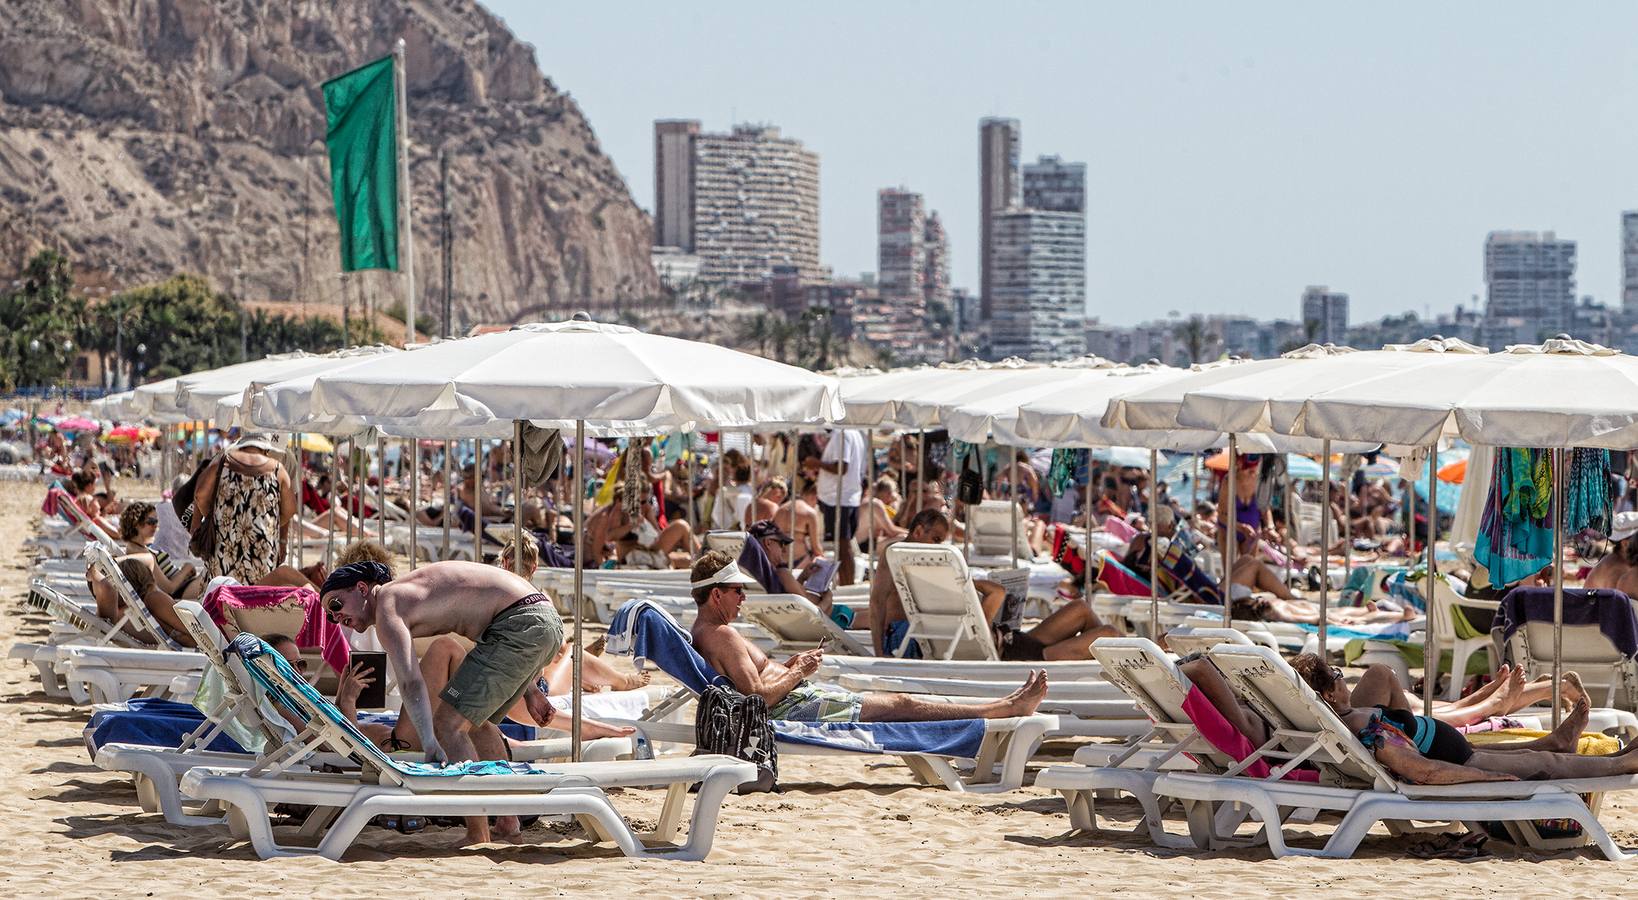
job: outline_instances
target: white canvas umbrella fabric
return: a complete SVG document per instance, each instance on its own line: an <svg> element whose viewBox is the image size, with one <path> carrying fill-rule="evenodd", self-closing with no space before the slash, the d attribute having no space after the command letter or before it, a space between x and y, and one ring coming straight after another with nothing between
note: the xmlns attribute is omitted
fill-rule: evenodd
<svg viewBox="0 0 1638 900"><path fill-rule="evenodd" d="M464 416L505 421L641 422L657 432L704 424L733 427L762 423L805 424L835 421L844 414L835 378L714 345L643 333L629 327L584 321L531 324L507 331L440 343L375 360L316 378L311 397L312 413L405 419L446 411ZM263 390L272 397L278 385Z"/></svg>
<svg viewBox="0 0 1638 900"><path fill-rule="evenodd" d="M914 393L905 395L896 405L895 419L902 427L929 428L946 426L944 414L963 404L983 402L985 398L1011 394L1016 404L1020 392L1051 390L1073 380L1076 375L1088 371L1110 371L1119 367L1096 356L1046 365L1000 365L982 368L942 370L944 376L935 383L921 384Z"/></svg>
<svg viewBox="0 0 1638 900"><path fill-rule="evenodd" d="M274 383L347 365L354 361L397 352L396 348L378 346L354 348L325 354L313 354L301 352L271 356L252 362L184 377L177 382L175 394L176 406L185 413L196 418L216 417L221 401L236 395L241 396L252 385ZM217 419L223 424L235 424L229 420Z"/></svg>

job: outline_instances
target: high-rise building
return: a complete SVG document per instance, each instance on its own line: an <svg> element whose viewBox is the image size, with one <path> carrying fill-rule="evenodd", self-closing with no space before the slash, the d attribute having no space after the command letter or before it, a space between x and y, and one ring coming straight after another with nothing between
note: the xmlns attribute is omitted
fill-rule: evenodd
<svg viewBox="0 0 1638 900"><path fill-rule="evenodd" d="M1024 209L994 214L990 327L990 355L998 357L1016 356L1041 361L1069 358L1085 352L1085 214Z"/></svg>
<svg viewBox="0 0 1638 900"><path fill-rule="evenodd" d="M696 120L657 120L655 124L655 179L654 246L679 248L682 252L692 252L693 247L694 137L700 133L700 123Z"/></svg>
<svg viewBox="0 0 1638 900"><path fill-rule="evenodd" d="M1625 211L1622 215L1622 309L1627 312L1638 312L1638 211Z"/></svg>
<svg viewBox="0 0 1638 900"><path fill-rule="evenodd" d="M1059 156L1039 156L1037 162L1023 166L1022 175L1023 204L1025 208L1064 212L1086 213L1086 163L1064 163Z"/></svg>
<svg viewBox="0 0 1638 900"><path fill-rule="evenodd" d="M1310 285L1304 289L1301 301L1301 320L1306 330L1310 322L1313 326L1312 341L1323 344L1327 343L1341 345L1347 343L1348 313L1349 298L1346 293L1332 291L1326 286Z"/></svg>
<svg viewBox="0 0 1638 900"><path fill-rule="evenodd" d="M1571 328L1575 293L1576 246L1574 241L1557 239L1553 232L1496 231L1488 234L1485 245L1486 314L1487 326L1509 319L1520 320L1511 332L1550 336Z"/></svg>
<svg viewBox="0 0 1638 900"><path fill-rule="evenodd" d="M926 306L941 306L949 310L951 293L948 237L938 213L934 211L927 217L923 242L924 252L924 295Z"/></svg>
<svg viewBox="0 0 1638 900"><path fill-rule="evenodd" d="M882 300L897 304L905 318L919 320L925 310L925 236L927 220L923 195L900 188L882 188L878 193L878 253L877 282Z"/></svg>
<svg viewBox="0 0 1638 900"><path fill-rule="evenodd" d="M1017 119L987 117L980 121L980 282L979 291L982 317L987 320L992 314L992 251L993 217L997 212L1015 209L1021 204L1019 165L1020 125Z"/></svg>
<svg viewBox="0 0 1638 900"><path fill-rule="evenodd" d="M656 122L656 241L692 252L700 258L700 281L711 283L740 283L770 279L777 268L807 282L823 276L819 261L819 158L799 141L781 136L777 127L739 124L728 134L700 132L697 121Z"/></svg>

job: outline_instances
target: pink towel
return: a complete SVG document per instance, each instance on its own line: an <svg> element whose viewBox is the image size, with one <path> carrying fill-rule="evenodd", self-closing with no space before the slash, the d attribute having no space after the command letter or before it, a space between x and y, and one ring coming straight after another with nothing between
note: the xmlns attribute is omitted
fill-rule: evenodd
<svg viewBox="0 0 1638 900"><path fill-rule="evenodd" d="M350 646L342 628L329 620L322 610L318 593L309 587L240 585L223 585L206 594L202 602L203 607L220 628L226 621L226 608L230 606L249 609L271 607L287 603L299 603L304 607L302 628L294 638L300 649L317 648L325 662L338 673L345 672L350 660Z"/></svg>
<svg viewBox="0 0 1638 900"><path fill-rule="evenodd" d="M1110 516L1103 522L1103 530L1107 533L1114 536L1123 544L1129 544L1139 533L1134 527L1119 517Z"/></svg>
<svg viewBox="0 0 1638 900"><path fill-rule="evenodd" d="M1239 762L1243 762L1255 752L1257 747L1234 727L1198 688L1191 685L1182 707L1199 732L1214 748ZM1272 770L1263 760L1257 760L1245 768L1245 775L1256 778L1267 778ZM1318 772L1298 768L1286 773L1284 780L1318 782Z"/></svg>

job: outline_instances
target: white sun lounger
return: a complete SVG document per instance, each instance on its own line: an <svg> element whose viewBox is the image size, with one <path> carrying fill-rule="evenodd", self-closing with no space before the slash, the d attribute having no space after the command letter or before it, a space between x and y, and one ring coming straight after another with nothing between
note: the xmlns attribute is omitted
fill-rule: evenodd
<svg viewBox="0 0 1638 900"><path fill-rule="evenodd" d="M995 660L999 657L969 569L958 548L945 544L920 544L899 542L887 547L885 555L908 622L908 630L896 653L901 657L913 641L919 642L923 658L945 660L962 659Z"/></svg>
<svg viewBox="0 0 1638 900"><path fill-rule="evenodd" d="M117 591L131 621L149 636L160 649L121 648L98 645L64 645L58 652L56 670L63 678L72 697L79 701L81 694L95 703L121 702L137 695L155 696L165 694L176 676L202 671L206 662L203 654L183 649L154 617L118 568L112 556L99 544L89 543L84 546L85 556Z"/></svg>
<svg viewBox="0 0 1638 900"><path fill-rule="evenodd" d="M1013 565L1014 555L1019 562L1029 563L1035 561L1035 553L1028 543L1028 525L1019 506L1007 500L986 500L969 510L968 524L971 547L966 559L973 566L998 566ZM1017 541L1014 546L1013 537L1015 524Z"/></svg>
<svg viewBox="0 0 1638 900"><path fill-rule="evenodd" d="M1220 645L1208 653L1236 691L1272 725L1275 735L1249 759L1221 775L1167 774L1155 781L1156 794L1181 799L1190 810L1191 832L1198 844L1216 846L1225 835L1205 832L1214 804L1240 803L1263 824L1262 834L1274 856L1300 855L1349 858L1373 825L1380 820L1396 832L1412 830L1414 822L1459 822L1476 829L1479 822L1503 822L1516 843L1533 849L1555 851L1593 843L1611 859L1627 858L1596 818L1595 811L1603 792L1638 788L1638 779L1629 776L1551 781L1492 782L1446 785L1414 785L1397 780L1276 653L1263 647ZM1286 845L1281 828L1291 810L1341 811L1343 819L1321 850ZM1581 837L1546 838L1536 829L1535 821L1558 818L1576 821L1584 831ZM1278 776L1304 760L1320 769L1320 783L1280 781ZM1269 779L1255 779L1239 774L1253 759L1262 759L1274 768ZM1582 800L1580 794L1592 794L1592 805Z"/></svg>
<svg viewBox="0 0 1638 900"><path fill-rule="evenodd" d="M130 614L111 624L97 615L94 605L75 600L37 579L31 583L25 603L52 616L47 643L20 642L11 646L7 657L26 661L36 668L43 689L48 696L73 698L76 702L87 702L89 698L82 683L78 687L78 697L73 696L57 669L63 647L74 644L117 647L135 647L139 644L133 636L123 631Z"/></svg>
<svg viewBox="0 0 1638 900"><path fill-rule="evenodd" d="M309 722L297 740L249 770L227 772L204 767L191 769L182 779L182 793L199 800L216 800L229 808L229 824L248 837L260 858L317 854L339 860L365 825L376 815L574 815L597 840L613 841L627 856L700 860L710 851L722 802L729 791L755 777L755 766L723 755L621 762L553 764L483 764L486 769L510 768L509 774L449 774L447 768L399 761L380 750L298 676L279 655L251 636L240 636L235 645L254 678L273 689L268 694ZM613 808L604 787L665 787L667 800L654 833L638 836ZM309 837L322 836L314 847L279 843L268 810L281 802L317 807L301 830ZM320 775L296 768L317 748L326 744L358 758L364 766L364 777ZM699 785L685 843L665 844L675 835L691 785Z"/></svg>

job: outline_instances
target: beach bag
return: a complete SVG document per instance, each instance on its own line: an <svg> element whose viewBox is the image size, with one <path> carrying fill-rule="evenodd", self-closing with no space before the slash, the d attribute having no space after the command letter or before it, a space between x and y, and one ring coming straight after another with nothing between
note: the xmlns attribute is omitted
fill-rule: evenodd
<svg viewBox="0 0 1638 900"><path fill-rule="evenodd" d="M182 485L173 492L172 497L173 509L177 511L184 528L190 528L194 513L192 505L200 479L208 469L213 460L207 459L194 471Z"/></svg>
<svg viewBox="0 0 1638 900"><path fill-rule="evenodd" d="M975 507L983 501L983 477L981 465L978 459L978 448L974 447L964 458L958 483L957 494L958 499L965 507Z"/></svg>
<svg viewBox="0 0 1638 900"><path fill-rule="evenodd" d="M226 464L225 454L216 466L210 508L202 511L195 509L192 496L189 497L189 509L192 515L184 522L192 522L188 526L190 530L189 550L199 559L206 560L213 558L216 550L217 540L216 518L214 512L220 488L222 466Z"/></svg>
<svg viewBox="0 0 1638 900"><path fill-rule="evenodd" d="M767 792L776 790L778 775L777 749L766 702L761 696L742 694L727 685L711 685L699 696L696 717L696 754L718 754L730 756L752 763L757 767L757 778L740 786L737 793Z"/></svg>

